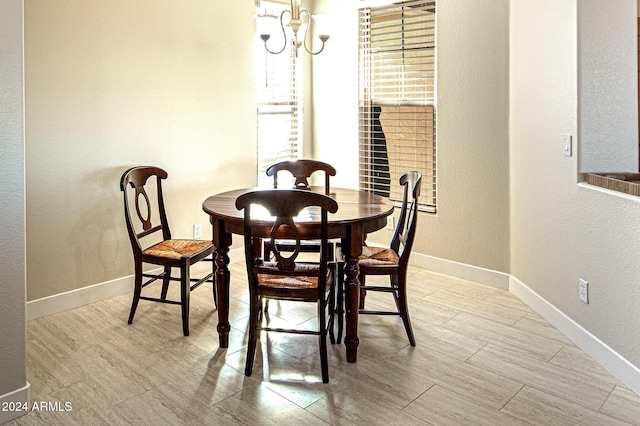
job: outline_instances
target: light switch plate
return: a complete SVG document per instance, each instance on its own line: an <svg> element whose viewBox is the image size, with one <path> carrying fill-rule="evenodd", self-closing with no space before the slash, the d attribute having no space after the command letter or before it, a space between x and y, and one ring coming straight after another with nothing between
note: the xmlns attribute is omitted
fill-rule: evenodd
<svg viewBox="0 0 640 426"><path fill-rule="evenodd" d="M563 136L563 152L565 156L572 156L572 135L566 134L564 135Z"/></svg>

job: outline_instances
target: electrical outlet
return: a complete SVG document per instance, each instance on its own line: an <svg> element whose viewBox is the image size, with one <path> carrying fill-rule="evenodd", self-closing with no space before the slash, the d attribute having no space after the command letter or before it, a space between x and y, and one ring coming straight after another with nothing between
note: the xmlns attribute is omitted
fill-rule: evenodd
<svg viewBox="0 0 640 426"><path fill-rule="evenodd" d="M392 216L387 216L387 223L386 228L390 230L393 230L394 228L394 217Z"/></svg>
<svg viewBox="0 0 640 426"><path fill-rule="evenodd" d="M579 296L581 300L585 303L589 304L588 295L588 282L583 279L579 279Z"/></svg>
<svg viewBox="0 0 640 426"><path fill-rule="evenodd" d="M193 227L193 238L200 238L202 235L202 228L201 224L194 224Z"/></svg>

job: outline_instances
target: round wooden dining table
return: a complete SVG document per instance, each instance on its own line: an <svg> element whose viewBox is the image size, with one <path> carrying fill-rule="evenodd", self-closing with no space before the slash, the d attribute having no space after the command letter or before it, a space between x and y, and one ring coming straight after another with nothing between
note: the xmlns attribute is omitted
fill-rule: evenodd
<svg viewBox="0 0 640 426"><path fill-rule="evenodd" d="M346 348L347 361L352 363L357 361L358 335L358 314L360 291L358 257L362 252L363 243L367 234L383 228L387 222L387 217L393 213L394 206L390 200L368 191L337 188L332 188L330 196L338 202L338 212L329 215L328 234L329 239L341 239L341 248L344 255L345 267L345 305L346 327L344 340ZM252 191L259 191L261 188L244 188L229 191L210 196L203 203L203 210L209 215L213 230L213 243L215 247L215 282L217 295L219 344L222 349L228 347L230 329L229 316L229 289L230 285L229 256L229 248L232 243L232 234L243 235L244 212L236 208L235 202L239 195ZM320 224L318 214L299 214L299 223L311 233L319 232ZM324 187L311 187L312 191L324 193ZM256 221L266 222L270 219L260 216ZM265 226L265 239L268 235L269 227Z"/></svg>

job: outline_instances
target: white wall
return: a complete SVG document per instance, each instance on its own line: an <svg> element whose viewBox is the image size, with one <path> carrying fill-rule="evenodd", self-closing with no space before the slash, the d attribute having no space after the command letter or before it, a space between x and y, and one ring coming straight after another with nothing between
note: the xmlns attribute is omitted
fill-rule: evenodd
<svg viewBox="0 0 640 426"><path fill-rule="evenodd" d="M0 239L3 245L0 254L0 403L23 400L28 397L28 386L26 376L25 289L25 261L24 140L22 34L22 0L8 0L0 2L0 179L3 183L0 187L0 218ZM0 424L20 414L15 411L1 410L0 415Z"/></svg>
<svg viewBox="0 0 640 426"><path fill-rule="evenodd" d="M580 41L578 45L578 83L579 91L578 108L580 112L578 127L580 134L579 155L579 171L603 173L638 172L638 96L629 96L629 93L638 93L637 2L632 0L617 1L604 7L600 0L583 0L578 3L578 26L577 30Z"/></svg>
<svg viewBox="0 0 640 426"><path fill-rule="evenodd" d="M358 58L357 54L358 38L358 2L354 0L337 1L333 0L315 0L313 6L314 13L324 13L330 21L330 37L323 52L313 58L313 107L312 111L314 146L314 156L333 165L338 172L332 180L332 186L358 188Z"/></svg>
<svg viewBox="0 0 640 426"><path fill-rule="evenodd" d="M123 171L134 165L149 164L165 167L169 174L165 190L169 219L175 237L192 237L192 223L203 223L203 238L212 234L201 205L206 196L235 187L255 185L256 141L255 85L253 68L254 8L253 1L197 0L185 2L75 0L25 0L26 149L27 191L27 261L28 297L30 301L127 276L133 273L132 255L124 223L119 179Z"/></svg>
<svg viewBox="0 0 640 426"><path fill-rule="evenodd" d="M463 0L452 2L438 2L437 7L438 80L437 121L438 213L420 215L415 252L506 273L509 269L509 222L508 61L509 32L508 13L508 0ZM334 165L339 172L335 179L337 185L358 187L358 104L357 9L364 3L356 0L321 0L314 2L315 12L325 12L332 18L331 37L324 52L314 59L314 112L316 155ZM382 232L369 239L388 243L391 236L388 232Z"/></svg>
<svg viewBox="0 0 640 426"><path fill-rule="evenodd" d="M640 305L640 239L636 238L640 230L640 199L577 184L578 156L566 157L562 155L562 134L577 135L579 118L578 63L578 0L545 0L530 2L512 0L510 4L511 14L511 105L510 109L511 217L511 274L634 365L640 366L640 317L637 310ZM578 278L588 280L590 287L590 303L585 305L578 297ZM608 3L606 8L635 8L635 0ZM634 97L638 94L630 89L627 96ZM621 25L615 21L609 21L608 26Z"/></svg>

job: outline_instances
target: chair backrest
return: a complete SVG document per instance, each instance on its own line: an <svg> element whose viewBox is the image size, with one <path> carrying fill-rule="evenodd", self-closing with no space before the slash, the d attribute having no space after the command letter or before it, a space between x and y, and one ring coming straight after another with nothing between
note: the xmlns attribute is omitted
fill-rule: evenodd
<svg viewBox="0 0 640 426"><path fill-rule="evenodd" d="M244 230L245 258L250 278L258 273L282 275L309 275L322 277L326 276L328 253L327 239L328 221L328 213L335 213L338 208L337 202L330 197L322 194L304 190L279 190L275 189L249 192L238 197L236 201L236 206L239 210L244 209ZM320 232L321 248L319 258L319 269L310 269L302 270L296 259L300 253L301 242L307 240L318 240L318 233L310 233L303 222L296 223L295 218L304 208L309 208L306 213L320 218ZM270 230L269 236L273 242L277 239L286 239L295 243L295 248L286 258L278 249L277 244L272 248L276 261L269 263L269 268L262 268L263 261L254 250L256 239L264 238L265 224ZM263 219L252 219L251 210L254 205L259 205L265 208L273 218L273 222ZM320 294L325 290L318 288Z"/></svg>
<svg viewBox="0 0 640 426"><path fill-rule="evenodd" d="M403 192L403 199L400 213L395 231L391 241L391 248L400 256L400 267L406 268L413 243L415 237L416 229L418 206L418 200L420 193L422 174L416 171L409 171L402 175L399 180L400 185L404 185Z"/></svg>
<svg viewBox="0 0 640 426"><path fill-rule="evenodd" d="M288 171L295 177L294 189L310 189L308 179L315 171L323 171L325 176L325 194L330 195L330 187L329 180L330 176L335 176L336 172L335 168L328 164L317 160L300 159L298 160L284 161L274 164L267 169L266 174L274 177L273 187L278 189L278 184L277 180L279 171Z"/></svg>
<svg viewBox="0 0 640 426"><path fill-rule="evenodd" d="M121 177L120 188L124 195L124 210L127 227L134 254L140 255L143 249L140 242L141 238L157 233L157 239L167 240L172 238L167 220L163 198L161 181L167 178L167 172L159 167L147 166L139 166L126 170ZM155 186L153 180L149 182L149 178L155 178Z"/></svg>

